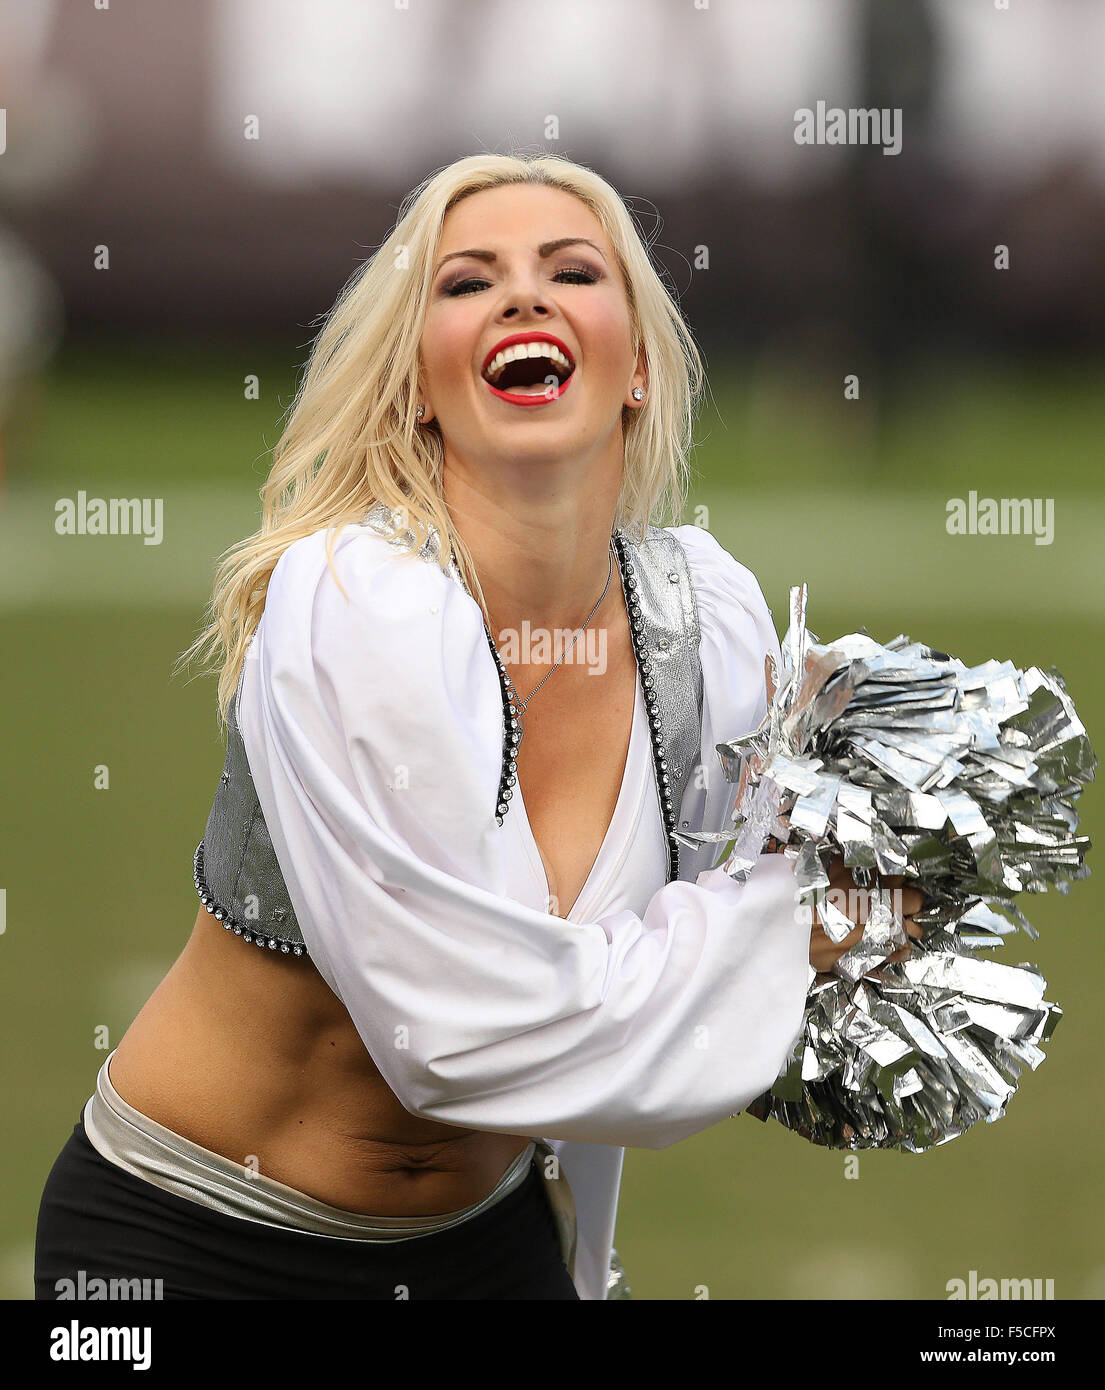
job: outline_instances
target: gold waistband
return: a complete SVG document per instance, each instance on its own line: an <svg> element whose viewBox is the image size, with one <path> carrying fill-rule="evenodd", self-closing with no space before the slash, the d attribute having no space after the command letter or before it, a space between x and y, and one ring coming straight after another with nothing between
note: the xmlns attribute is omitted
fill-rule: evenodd
<svg viewBox="0 0 1105 1390"><path fill-rule="evenodd" d="M164 1190L230 1216L316 1235L377 1242L411 1239L452 1228L489 1209L523 1183L536 1162L555 1218L565 1263L572 1271L575 1251L576 1218L571 1193L551 1150L542 1140L533 1140L509 1165L493 1191L473 1205L451 1212L424 1216L393 1217L369 1215L332 1206L191 1141L140 1112L122 1098L111 1083L109 1074L110 1054L98 1073L95 1091L84 1107L83 1122L90 1142L105 1159Z"/></svg>

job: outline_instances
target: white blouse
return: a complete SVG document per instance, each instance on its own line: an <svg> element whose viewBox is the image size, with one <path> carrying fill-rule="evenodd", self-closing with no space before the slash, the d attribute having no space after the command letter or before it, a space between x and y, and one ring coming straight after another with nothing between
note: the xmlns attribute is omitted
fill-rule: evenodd
<svg viewBox="0 0 1105 1390"><path fill-rule="evenodd" d="M650 733L639 672L626 763L613 815L595 860L566 919L584 922L623 907L643 907L666 880L667 854L665 833L655 783ZM547 873L528 818L520 781L515 788L503 829L515 835L520 860L529 865L537 892L532 905L547 910L550 894ZM529 900L520 884L520 900Z"/></svg>
<svg viewBox="0 0 1105 1390"><path fill-rule="evenodd" d="M809 977L809 927L795 911L792 862L779 855L764 855L743 887L710 867L717 848L681 849L679 879L666 884L666 857L639 685L629 755L614 818L588 879L566 919L549 914L547 881L518 787L501 827L495 820L503 741L501 690L478 604L434 563L401 552L366 525L341 528L328 569L325 530L298 540L283 552L270 579L264 611L249 648L236 712L256 791L311 960L347 1010L384 1080L409 1112L454 1126L543 1138L557 1154L578 1213L575 1285L582 1299L604 1299L625 1146L664 1148L738 1112L772 1084L801 1024ZM731 813L735 788L725 780L714 745L755 728L765 709L764 656L779 649L771 617L755 578L700 527L673 528L687 555L699 614L703 685L702 750L680 807L680 827L720 831Z"/></svg>

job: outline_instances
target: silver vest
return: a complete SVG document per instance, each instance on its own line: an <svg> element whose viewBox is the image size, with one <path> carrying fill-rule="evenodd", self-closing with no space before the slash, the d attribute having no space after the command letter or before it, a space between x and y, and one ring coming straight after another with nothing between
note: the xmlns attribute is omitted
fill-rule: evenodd
<svg viewBox="0 0 1105 1390"><path fill-rule="evenodd" d="M667 831L669 880L678 876L678 847L672 835L682 798L698 756L701 737L702 691L697 604L684 549L672 532L650 525L642 544L633 543L623 530L616 532L639 666L644 658L648 675L642 675L652 729L657 791ZM308 954L257 796L237 722L236 707L242 681L228 711L226 759L202 839L194 853L194 882L206 910L245 941L275 951L299 956ZM384 504L376 504L362 520L398 548L405 548L411 534L397 528L396 517ZM438 543L435 531L417 553L424 560L437 564ZM453 556L447 569L450 578L468 592Z"/></svg>

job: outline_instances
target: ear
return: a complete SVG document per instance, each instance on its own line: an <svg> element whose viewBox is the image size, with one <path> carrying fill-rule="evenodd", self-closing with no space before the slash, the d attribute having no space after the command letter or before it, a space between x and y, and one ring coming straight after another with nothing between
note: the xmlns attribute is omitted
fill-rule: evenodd
<svg viewBox="0 0 1105 1390"><path fill-rule="evenodd" d="M420 404L424 409L424 414L420 419L416 419L416 424L425 427L434 417L435 413L428 395L423 377L420 370L414 397L415 410Z"/></svg>

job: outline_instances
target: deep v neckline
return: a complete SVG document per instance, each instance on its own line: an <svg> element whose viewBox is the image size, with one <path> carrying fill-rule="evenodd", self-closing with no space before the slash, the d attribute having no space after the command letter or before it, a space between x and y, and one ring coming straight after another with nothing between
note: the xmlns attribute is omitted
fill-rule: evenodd
<svg viewBox="0 0 1105 1390"><path fill-rule="evenodd" d="M642 690L639 669L635 675L635 688L630 735L619 789L615 805L598 850L587 875L571 907L562 920L569 920L597 877L607 856L612 834L620 821L631 778L635 775L639 739L641 735ZM519 820L520 832L526 842L539 886L543 888L546 905L553 899L544 859L531 825L519 776L515 789L517 808L522 812Z"/></svg>

